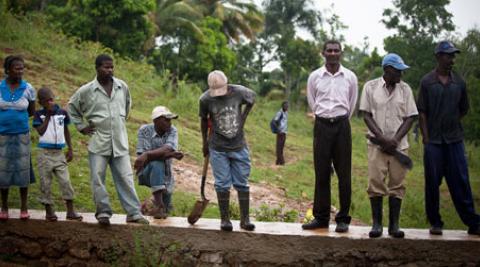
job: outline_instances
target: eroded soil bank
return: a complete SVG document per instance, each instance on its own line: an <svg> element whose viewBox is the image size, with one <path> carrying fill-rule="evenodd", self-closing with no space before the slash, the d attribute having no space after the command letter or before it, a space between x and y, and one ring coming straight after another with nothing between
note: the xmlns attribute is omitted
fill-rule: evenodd
<svg viewBox="0 0 480 267"><path fill-rule="evenodd" d="M0 223L0 266L160 266L160 262L167 266L406 266L480 266L480 242L469 240L426 240L412 239L398 240L383 238L376 240L340 237L279 235L239 232L228 233L212 230L151 226L115 225L105 228L96 224L60 221L55 223L50 223L40 220L21 221L16 219L12 219L7 222Z"/></svg>

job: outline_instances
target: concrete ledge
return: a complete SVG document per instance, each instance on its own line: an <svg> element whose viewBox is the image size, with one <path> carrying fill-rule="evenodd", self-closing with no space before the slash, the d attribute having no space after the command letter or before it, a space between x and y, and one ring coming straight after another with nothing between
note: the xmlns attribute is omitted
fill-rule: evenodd
<svg viewBox="0 0 480 267"><path fill-rule="evenodd" d="M164 220L155 220L150 217L151 226L143 226L125 223L125 215L113 215L111 227L102 227L98 225L93 213L84 213L84 222L64 222L65 213L58 212L59 222L45 222L43 211L31 211L32 218L27 221L18 220L19 210L11 210L9 221L0 223L0 265L15 263L20 265L55 266L157 266L160 262L176 266L380 266L480 266L480 238L468 235L465 231L445 230L443 236L429 236L428 230L405 229L406 239L392 239L384 232L385 237L374 239L368 239L369 227L352 226L349 233L341 234L333 232L333 226L328 230L303 231L300 224L282 223L256 222L256 232L247 232L238 229L238 221L233 221L235 231L228 233L219 231L219 219L200 219L195 226L190 226L184 218L175 217Z"/></svg>

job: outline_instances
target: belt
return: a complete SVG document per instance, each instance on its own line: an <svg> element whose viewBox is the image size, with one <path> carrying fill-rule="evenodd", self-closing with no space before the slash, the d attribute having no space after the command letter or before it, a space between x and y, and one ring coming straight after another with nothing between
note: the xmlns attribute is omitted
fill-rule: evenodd
<svg viewBox="0 0 480 267"><path fill-rule="evenodd" d="M335 117L327 118L316 116L316 120L321 122L332 123L332 124L335 123L342 121L346 119L348 119L348 115L343 115Z"/></svg>

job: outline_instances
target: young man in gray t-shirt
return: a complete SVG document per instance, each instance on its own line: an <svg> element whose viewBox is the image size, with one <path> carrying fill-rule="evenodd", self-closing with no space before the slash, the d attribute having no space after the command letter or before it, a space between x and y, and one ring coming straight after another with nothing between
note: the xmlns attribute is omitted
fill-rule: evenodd
<svg viewBox="0 0 480 267"><path fill-rule="evenodd" d="M212 169L215 180L215 188L217 195L221 217L221 229L225 231L232 231L233 227L230 221L229 210L230 189L232 185L237 190L239 201L241 217L240 228L251 231L256 227L249 221L249 193L248 178L250 174L251 166L248 147L245 142L243 127L247 117L255 101L255 93L251 90L240 85L231 85L227 84L227 78L222 71L215 70L210 73L208 77L209 90L202 94L199 100L199 115L201 118L201 127L203 143L203 153L205 157L209 156ZM207 136L209 119L212 124L209 138Z"/></svg>

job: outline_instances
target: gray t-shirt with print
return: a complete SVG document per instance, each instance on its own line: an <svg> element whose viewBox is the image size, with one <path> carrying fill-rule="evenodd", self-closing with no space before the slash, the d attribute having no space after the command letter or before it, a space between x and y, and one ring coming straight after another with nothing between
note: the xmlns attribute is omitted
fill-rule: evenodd
<svg viewBox="0 0 480 267"><path fill-rule="evenodd" d="M242 149L245 145L244 134L241 124L242 105L247 104L254 104L255 100L255 92L241 85L228 84L228 93L223 96L211 97L208 90L201 95L199 102L200 102L199 115L202 118L211 118L213 131L209 140L209 147L217 151L225 152L238 151Z"/></svg>

